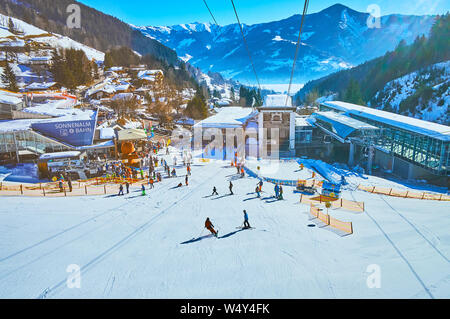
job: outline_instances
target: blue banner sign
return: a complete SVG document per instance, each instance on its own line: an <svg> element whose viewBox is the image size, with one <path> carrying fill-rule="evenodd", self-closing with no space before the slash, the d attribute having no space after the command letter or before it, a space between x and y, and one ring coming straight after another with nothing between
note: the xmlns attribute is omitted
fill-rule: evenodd
<svg viewBox="0 0 450 319"><path fill-rule="evenodd" d="M96 124L96 116L95 119L91 120L64 121L60 122L56 122L36 123L32 124L32 129L33 129L42 133L45 135L67 144L74 146L84 146L91 145L93 142Z"/></svg>

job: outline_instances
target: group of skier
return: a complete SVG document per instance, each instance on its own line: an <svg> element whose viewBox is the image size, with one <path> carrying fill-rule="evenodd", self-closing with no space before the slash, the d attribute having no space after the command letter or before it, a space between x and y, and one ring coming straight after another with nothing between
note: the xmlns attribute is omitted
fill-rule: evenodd
<svg viewBox="0 0 450 319"><path fill-rule="evenodd" d="M205 222L205 228L211 232L211 234L212 234L217 237L218 235L218 230L216 230L215 231L214 226L209 218L208 216ZM243 210L244 219L243 226L237 228L247 229L251 228L250 224L249 223L249 219L246 210Z"/></svg>

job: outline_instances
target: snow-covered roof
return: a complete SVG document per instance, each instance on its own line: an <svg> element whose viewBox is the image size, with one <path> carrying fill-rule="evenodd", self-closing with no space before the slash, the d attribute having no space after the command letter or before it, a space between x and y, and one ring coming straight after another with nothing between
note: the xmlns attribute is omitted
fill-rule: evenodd
<svg viewBox="0 0 450 319"><path fill-rule="evenodd" d="M119 100L129 100L133 98L134 96L134 94L132 93L119 93L115 95L112 98L113 101L121 99Z"/></svg>
<svg viewBox="0 0 450 319"><path fill-rule="evenodd" d="M86 96L90 96L99 92L104 92L108 94L111 94L116 92L116 87L110 84L105 84L107 85L100 85L93 88L92 88L86 92Z"/></svg>
<svg viewBox="0 0 450 319"><path fill-rule="evenodd" d="M307 117L301 117L297 116L295 119L295 126L302 127L311 126L311 123L307 121Z"/></svg>
<svg viewBox="0 0 450 319"><path fill-rule="evenodd" d="M17 95L10 93L12 94L2 91L0 91L0 103L3 104L12 104L14 105L22 103L22 99Z"/></svg>
<svg viewBox="0 0 450 319"><path fill-rule="evenodd" d="M26 85L26 89L31 90L45 90L50 88L57 84L57 82L48 82L40 83L34 82L27 86Z"/></svg>
<svg viewBox="0 0 450 319"><path fill-rule="evenodd" d="M338 101L328 101L321 104L339 111L345 112L349 114L358 116L386 124L415 133L446 141L450 141L450 127L448 126L435 123L397 114L367 107L349 103Z"/></svg>
<svg viewBox="0 0 450 319"><path fill-rule="evenodd" d="M115 138L115 132L113 128L109 127L107 128L101 128L100 131L100 139L111 139Z"/></svg>
<svg viewBox="0 0 450 319"><path fill-rule="evenodd" d="M289 96L285 94L274 94L272 95L267 95L264 100L264 102L262 107L292 107L292 98ZM286 102L286 98L287 100L287 105Z"/></svg>
<svg viewBox="0 0 450 319"><path fill-rule="evenodd" d="M52 59L52 57L50 56L41 56L37 57L32 57L28 60L33 61L51 61Z"/></svg>
<svg viewBox="0 0 450 319"><path fill-rule="evenodd" d="M30 119L8 120L0 121L0 133L16 131L29 130L33 124L40 123L46 123L67 121L88 120L92 120L95 116L96 112L91 110L82 111L79 109L73 109L74 111L72 114L48 119Z"/></svg>
<svg viewBox="0 0 450 319"><path fill-rule="evenodd" d="M12 40L8 41L0 42L0 47L24 47L25 45L25 41L21 40Z"/></svg>
<svg viewBox="0 0 450 319"><path fill-rule="evenodd" d="M231 107L225 107L220 109L218 113L201 121L194 125L194 128L198 127L207 128L231 128L242 127L246 121L257 114L257 111L255 111L251 108L245 107L229 106Z"/></svg>
<svg viewBox="0 0 450 319"><path fill-rule="evenodd" d="M46 160L62 158L77 157L82 153L79 151L66 151L64 152L46 153L41 155L39 158L41 160Z"/></svg>
<svg viewBox="0 0 450 319"><path fill-rule="evenodd" d="M163 71L161 70L144 70L139 72L138 73L138 78L144 80L146 80L152 82L155 80L155 76L159 73L159 74L163 75Z"/></svg>
<svg viewBox="0 0 450 319"><path fill-rule="evenodd" d="M129 89L130 88L130 84L119 84L121 85L116 85L115 88L116 91L125 91Z"/></svg>
<svg viewBox="0 0 450 319"><path fill-rule="evenodd" d="M331 120L335 122L337 122L349 127L356 129L371 129L378 130L379 128L364 122L339 113L334 112L330 111L325 111L327 112L316 112L312 115L314 116L318 116L319 118L323 118Z"/></svg>

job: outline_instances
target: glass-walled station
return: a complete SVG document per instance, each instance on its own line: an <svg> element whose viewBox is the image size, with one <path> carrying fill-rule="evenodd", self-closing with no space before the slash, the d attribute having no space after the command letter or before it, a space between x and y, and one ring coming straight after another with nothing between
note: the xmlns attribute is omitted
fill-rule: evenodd
<svg viewBox="0 0 450 319"><path fill-rule="evenodd" d="M34 154L37 156L41 154L55 152L70 150L68 146L51 139L31 130L23 130L21 131L0 132L0 160L7 162L10 161L17 161L18 157L23 156L27 156Z"/></svg>
<svg viewBox="0 0 450 319"><path fill-rule="evenodd" d="M403 159L409 161L426 169L434 171L435 174L440 175L448 175L450 166L449 147L450 141L446 141L439 139L421 135L416 133L401 130L390 127L385 127L382 132L381 138L377 140L377 146L385 150L390 152Z"/></svg>
<svg viewBox="0 0 450 319"><path fill-rule="evenodd" d="M377 127L381 129L381 133L374 143L375 148L402 160L428 171L433 175L446 176L450 175L450 127L438 124L371 108L338 101L328 101L321 105L321 111L334 111Z"/></svg>

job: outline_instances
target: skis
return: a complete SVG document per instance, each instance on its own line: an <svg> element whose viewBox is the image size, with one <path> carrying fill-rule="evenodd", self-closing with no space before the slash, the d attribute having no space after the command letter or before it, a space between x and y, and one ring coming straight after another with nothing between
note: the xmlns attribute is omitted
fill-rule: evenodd
<svg viewBox="0 0 450 319"><path fill-rule="evenodd" d="M240 230L251 229L255 229L255 227L247 227L239 226L241 227L236 227L236 229L242 229Z"/></svg>

